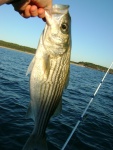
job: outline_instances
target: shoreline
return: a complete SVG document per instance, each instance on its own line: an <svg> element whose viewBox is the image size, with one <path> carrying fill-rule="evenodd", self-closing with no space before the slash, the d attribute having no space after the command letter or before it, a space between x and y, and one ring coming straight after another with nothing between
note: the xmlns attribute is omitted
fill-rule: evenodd
<svg viewBox="0 0 113 150"><path fill-rule="evenodd" d="M92 69L97 70L102 72L106 72L107 69L105 66L104 68L106 68L106 69L96 68L95 68L88 66L84 65L86 63L84 62L83 61L84 64L80 64L72 61L70 61L70 64L78 66ZM12 48L11 48L4 46L0 46L0 48L5 48L9 50L14 50L20 52L26 53L27 54L34 55L36 54L25 51ZM112 70L108 73L113 74L113 69L110 69ZM100 66L98 67L102 67L104 66ZM89 62L88 64L90 64ZM93 65L95 65L94 63Z"/></svg>
<svg viewBox="0 0 113 150"><path fill-rule="evenodd" d="M70 61L70 64L82 67L87 67L85 66L80 64L74 63Z"/></svg>
<svg viewBox="0 0 113 150"><path fill-rule="evenodd" d="M29 54L33 55L35 54L25 51L23 51L16 49L3 46L0 46L0 48L5 48L10 50L14 50L20 52L26 53Z"/></svg>

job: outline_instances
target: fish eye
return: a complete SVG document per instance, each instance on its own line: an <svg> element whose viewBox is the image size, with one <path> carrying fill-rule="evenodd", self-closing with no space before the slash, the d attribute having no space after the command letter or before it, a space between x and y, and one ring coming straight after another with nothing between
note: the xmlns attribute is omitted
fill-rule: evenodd
<svg viewBox="0 0 113 150"><path fill-rule="evenodd" d="M62 24L62 29L65 30L67 29L67 25L66 24Z"/></svg>
<svg viewBox="0 0 113 150"><path fill-rule="evenodd" d="M64 24L61 24L61 30L64 34L65 33L68 31L68 25L66 23L62 23Z"/></svg>

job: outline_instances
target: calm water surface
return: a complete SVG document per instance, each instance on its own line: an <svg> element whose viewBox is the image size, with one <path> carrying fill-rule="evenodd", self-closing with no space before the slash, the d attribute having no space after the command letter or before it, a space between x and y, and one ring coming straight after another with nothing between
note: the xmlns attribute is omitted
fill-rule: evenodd
<svg viewBox="0 0 113 150"><path fill-rule="evenodd" d="M34 124L32 120L25 117L28 105L30 100L29 91L29 76L25 76L27 68L29 64L33 57L33 55L27 54L22 52L0 48L0 150L21 150L26 141L31 133L33 129ZM49 150L60 150L76 123L80 117L91 98L99 83L103 77L105 73L98 71L73 65L71 65L70 80L68 88L64 91L62 99L63 99L63 107L62 114L57 117L51 119L46 132ZM75 132L65 150L113 150L113 75L108 74L106 78L94 100L87 112L87 116L85 120L81 123L76 132Z"/></svg>

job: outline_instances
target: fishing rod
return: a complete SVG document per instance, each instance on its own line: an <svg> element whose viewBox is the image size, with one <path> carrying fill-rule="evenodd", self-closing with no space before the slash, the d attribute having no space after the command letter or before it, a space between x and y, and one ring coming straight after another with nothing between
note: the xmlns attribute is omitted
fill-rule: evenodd
<svg viewBox="0 0 113 150"><path fill-rule="evenodd" d="M91 104L99 89L103 82L109 71L113 64L113 61L110 66L102 79L94 93L93 96L87 105L80 118L80 120L78 120L70 135L69 136L61 149L62 150L64 150L66 147L69 141L76 130L79 125L82 120L83 122L84 116L85 114Z"/></svg>

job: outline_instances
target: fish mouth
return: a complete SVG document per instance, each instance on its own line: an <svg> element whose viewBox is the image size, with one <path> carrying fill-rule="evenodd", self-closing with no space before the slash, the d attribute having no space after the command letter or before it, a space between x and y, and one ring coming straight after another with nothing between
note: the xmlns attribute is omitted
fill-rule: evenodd
<svg viewBox="0 0 113 150"><path fill-rule="evenodd" d="M59 4L61 5L57 4L54 4L56 5L53 5L52 9L53 13L62 13L63 11L67 12L69 7L69 5L65 5Z"/></svg>

